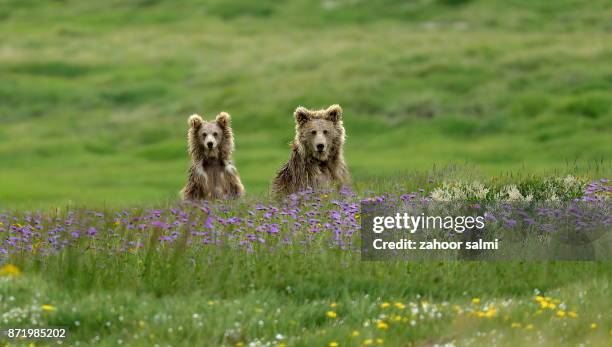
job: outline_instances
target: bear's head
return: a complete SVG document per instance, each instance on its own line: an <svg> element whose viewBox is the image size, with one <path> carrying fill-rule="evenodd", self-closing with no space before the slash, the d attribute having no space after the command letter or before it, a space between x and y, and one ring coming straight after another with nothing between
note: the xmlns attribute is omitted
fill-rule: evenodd
<svg viewBox="0 0 612 347"><path fill-rule="evenodd" d="M231 127L231 118L229 114L225 112L221 112L214 121L205 121L199 115L195 114L190 117L188 123L190 128L188 133L189 141L189 146L190 152L195 159L214 159L229 160L234 148L233 134Z"/></svg>
<svg viewBox="0 0 612 347"><path fill-rule="evenodd" d="M342 108L338 105L332 105L326 109L313 111L300 106L296 109L294 114L296 123L296 136L294 142L294 146L303 156L323 162L336 158L342 154L342 150L345 138L345 133L342 120Z"/></svg>

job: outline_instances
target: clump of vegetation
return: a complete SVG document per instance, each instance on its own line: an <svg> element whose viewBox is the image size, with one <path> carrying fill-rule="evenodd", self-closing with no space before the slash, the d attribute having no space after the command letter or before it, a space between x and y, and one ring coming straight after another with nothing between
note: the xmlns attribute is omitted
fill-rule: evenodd
<svg viewBox="0 0 612 347"><path fill-rule="evenodd" d="M569 201L583 197L586 188L589 182L587 179L569 175L562 177L532 178L525 179L513 184L504 184L493 181L486 185L478 181L455 181L443 182L440 186L433 189L431 195L434 200L443 201L514 201L518 202L525 201L553 202L564 201ZM608 183L605 179L602 184Z"/></svg>

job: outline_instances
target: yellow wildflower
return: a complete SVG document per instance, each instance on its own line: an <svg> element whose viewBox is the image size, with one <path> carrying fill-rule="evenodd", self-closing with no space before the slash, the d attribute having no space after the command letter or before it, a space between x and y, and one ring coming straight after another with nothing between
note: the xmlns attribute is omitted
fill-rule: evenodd
<svg viewBox="0 0 612 347"><path fill-rule="evenodd" d="M242 342L238 342L234 345L237 347L243 347L244 345L244 343Z"/></svg>
<svg viewBox="0 0 612 347"><path fill-rule="evenodd" d="M529 324L525 327L526 329L527 330L533 330L534 327L533 324Z"/></svg>
<svg viewBox="0 0 612 347"><path fill-rule="evenodd" d="M335 302L331 302L329 306L332 308L333 308L337 307L337 303Z"/></svg>
<svg viewBox="0 0 612 347"><path fill-rule="evenodd" d="M390 304L387 302L385 302L381 304L380 307L384 309L390 307Z"/></svg>
<svg viewBox="0 0 612 347"><path fill-rule="evenodd" d="M591 323L590 328L592 329L596 329L598 327L597 323Z"/></svg>
<svg viewBox="0 0 612 347"><path fill-rule="evenodd" d="M360 332L356 330L352 331L351 335L352 337L356 337L360 335Z"/></svg>
<svg viewBox="0 0 612 347"><path fill-rule="evenodd" d="M545 300L543 296L537 295L535 298L535 299L537 302L541 302Z"/></svg>
<svg viewBox="0 0 612 347"><path fill-rule="evenodd" d="M11 264L7 264L1 267L0 268L0 276L12 276L16 277L20 275L21 275L21 270L16 266Z"/></svg>
<svg viewBox="0 0 612 347"><path fill-rule="evenodd" d="M558 310L556 313L557 316L561 318L565 317L566 313L566 312L562 310Z"/></svg>
<svg viewBox="0 0 612 347"><path fill-rule="evenodd" d="M381 345L385 342L384 341L382 338L377 338L376 340L376 344Z"/></svg>
<svg viewBox="0 0 612 347"><path fill-rule="evenodd" d="M398 309L402 310L406 307L405 306L404 304L400 302L397 302L393 305Z"/></svg>
<svg viewBox="0 0 612 347"><path fill-rule="evenodd" d="M364 340L362 344L365 346L371 345L373 344L373 340L371 339L368 339Z"/></svg>
<svg viewBox="0 0 612 347"><path fill-rule="evenodd" d="M327 317L331 318L335 318L337 317L337 313L334 311L327 311L326 314Z"/></svg>
<svg viewBox="0 0 612 347"><path fill-rule="evenodd" d="M480 302L480 298L476 297L471 300L472 304L479 304Z"/></svg>
<svg viewBox="0 0 612 347"><path fill-rule="evenodd" d="M45 304L41 306L41 309L44 311L51 312L56 310L57 309L53 306L49 304Z"/></svg>
<svg viewBox="0 0 612 347"><path fill-rule="evenodd" d="M337 342L333 341L331 342L330 342L328 346L331 347L338 347L339 345Z"/></svg>
<svg viewBox="0 0 612 347"><path fill-rule="evenodd" d="M512 328L520 328L522 326L521 323L515 322L514 321L511 325Z"/></svg>
<svg viewBox="0 0 612 347"><path fill-rule="evenodd" d="M569 317L573 318L577 318L578 315L577 314L575 311L570 311L567 313Z"/></svg>
<svg viewBox="0 0 612 347"><path fill-rule="evenodd" d="M486 311L485 315L487 318L491 318L495 316L497 312L497 310L495 308L491 307Z"/></svg>
<svg viewBox="0 0 612 347"><path fill-rule="evenodd" d="M376 326L378 329L387 330L389 326L388 325L388 324L383 321L379 321Z"/></svg>

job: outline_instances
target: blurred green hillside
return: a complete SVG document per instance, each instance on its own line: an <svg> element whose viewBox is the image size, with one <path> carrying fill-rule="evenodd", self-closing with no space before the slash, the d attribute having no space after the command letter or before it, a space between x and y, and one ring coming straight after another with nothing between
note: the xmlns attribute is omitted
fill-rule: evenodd
<svg viewBox="0 0 612 347"><path fill-rule="evenodd" d="M249 194L265 193L276 169L286 160L293 131L292 112L298 104L317 109L337 102L343 106L348 133L346 157L356 181L449 164L468 164L489 175L512 171L547 172L594 166L608 175L612 151L612 2L602 0L508 1L430 0L426 1L360 0L264 0L156 1L0 0L0 208L59 205L72 201L78 204L121 204L162 201L175 197L185 180L188 161L185 138L187 116L197 112L211 118L222 110L231 113L236 139L235 160Z"/></svg>

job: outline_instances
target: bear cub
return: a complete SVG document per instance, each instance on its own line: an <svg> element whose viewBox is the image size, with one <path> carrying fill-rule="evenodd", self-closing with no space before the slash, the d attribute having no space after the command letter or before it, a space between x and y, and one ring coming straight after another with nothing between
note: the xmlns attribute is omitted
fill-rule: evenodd
<svg viewBox="0 0 612 347"><path fill-rule="evenodd" d="M188 147L191 158L191 165L189 170L187 183L181 192L182 198L186 200L208 200L234 198L244 195L244 189L237 171L232 162L232 155L234 148L234 140L231 125L231 116L227 113L223 112L218 115L214 121L206 121L196 114L192 115L188 121L189 126L188 135Z"/></svg>
<svg viewBox="0 0 612 347"><path fill-rule="evenodd" d="M343 186L349 183L350 178L343 154L343 150L345 139L345 131L342 119L342 108L338 105L333 105L323 110L309 110L300 106L295 110L294 115L296 124L295 131L295 137L291 145L291 154L288 162L279 170L273 183L273 192L278 195L284 195L294 193L309 188L324 188L333 185L337 187Z"/></svg>

